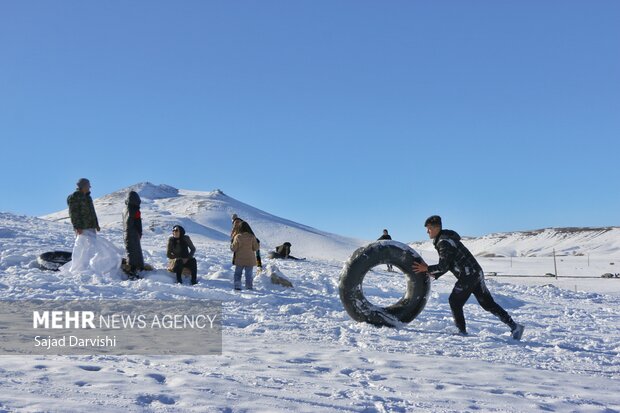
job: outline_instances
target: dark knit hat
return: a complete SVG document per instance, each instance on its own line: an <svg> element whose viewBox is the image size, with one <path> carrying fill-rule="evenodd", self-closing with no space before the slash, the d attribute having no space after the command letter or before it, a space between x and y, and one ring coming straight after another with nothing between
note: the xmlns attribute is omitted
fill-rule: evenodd
<svg viewBox="0 0 620 413"><path fill-rule="evenodd" d="M78 189L81 189L90 185L90 181L88 179L84 178L80 178L76 184Z"/></svg>
<svg viewBox="0 0 620 413"><path fill-rule="evenodd" d="M437 215L433 215L426 219L425 223L424 224L425 227L430 225L433 226L437 226L442 227L442 221L441 217Z"/></svg>

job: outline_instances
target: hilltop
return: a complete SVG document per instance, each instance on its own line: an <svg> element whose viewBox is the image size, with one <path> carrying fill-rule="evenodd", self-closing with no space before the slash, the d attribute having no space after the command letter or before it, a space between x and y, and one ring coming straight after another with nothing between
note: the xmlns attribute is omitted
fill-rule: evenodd
<svg viewBox="0 0 620 413"><path fill-rule="evenodd" d="M266 212L235 199L218 189L208 192L178 189L168 185L156 185L149 182L143 182L119 190L94 200L95 205L102 229L122 229L121 215L124 208L127 194L131 190L135 191L141 196L142 202L141 211L146 235L168 235L173 225L181 224L193 238L199 238L207 242L229 242L231 227L231 215L235 213L248 222L260 240L262 250L272 249L285 241L292 242L294 255L303 257L342 260L346 260L356 248L367 243L366 241L346 237L319 230ZM69 223L68 210L64 210L41 217L47 220Z"/></svg>

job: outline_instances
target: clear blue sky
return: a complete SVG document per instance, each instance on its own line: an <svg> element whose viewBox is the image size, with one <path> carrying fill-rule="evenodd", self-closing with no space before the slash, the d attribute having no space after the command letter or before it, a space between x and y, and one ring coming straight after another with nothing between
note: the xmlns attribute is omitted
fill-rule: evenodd
<svg viewBox="0 0 620 413"><path fill-rule="evenodd" d="M2 152L0 210L36 216L62 209L79 176L91 178L95 198L143 180L207 192L217 187L237 199L274 214L335 233L369 239L377 238L385 227L400 241L425 239L423 221L429 214L442 214L446 226L468 235L556 226L620 226L620 1L235 1L54 1L4 0L0 2L0 135Z"/></svg>

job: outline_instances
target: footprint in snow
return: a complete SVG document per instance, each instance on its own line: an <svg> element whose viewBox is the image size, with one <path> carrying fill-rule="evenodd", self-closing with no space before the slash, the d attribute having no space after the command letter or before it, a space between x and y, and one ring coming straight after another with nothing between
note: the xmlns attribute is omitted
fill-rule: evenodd
<svg viewBox="0 0 620 413"><path fill-rule="evenodd" d="M143 395L136 398L137 403L141 405L149 405L156 401L166 405L171 405L176 403L175 399L165 395Z"/></svg>
<svg viewBox="0 0 620 413"><path fill-rule="evenodd" d="M167 378L163 375L154 373L149 373L151 374L147 374L146 376L151 378L158 382L160 384L161 384L165 383L166 379Z"/></svg>
<svg viewBox="0 0 620 413"><path fill-rule="evenodd" d="M98 366L86 365L81 365L83 366L78 366L79 368L84 370L87 371L91 371L93 372L100 371L102 368Z"/></svg>
<svg viewBox="0 0 620 413"><path fill-rule="evenodd" d="M311 358L293 358L295 359L290 359L286 360L287 363L298 364L307 364L317 361Z"/></svg>

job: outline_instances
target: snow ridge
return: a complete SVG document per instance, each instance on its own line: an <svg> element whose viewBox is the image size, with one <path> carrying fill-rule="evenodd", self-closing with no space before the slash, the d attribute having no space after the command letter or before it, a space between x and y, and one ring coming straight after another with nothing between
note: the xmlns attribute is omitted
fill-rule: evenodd
<svg viewBox="0 0 620 413"><path fill-rule="evenodd" d="M143 182L128 187L94 200L101 228L120 230L122 226L122 212L125 207L125 200L128 192L133 190L139 193L142 199L141 209L144 229L154 235L168 234L173 225L179 224L184 226L190 236L202 238L206 241L229 242L231 227L231 217L233 213L250 223L253 230L261 242L261 250L273 249L286 241L292 243L295 256L330 259L341 261L346 260L354 250L365 244L366 241L341 236L323 231L276 216L232 198L219 189L208 192L178 189L168 185L155 185L149 182ZM47 220L62 222L69 222L67 209L41 217Z"/></svg>
<svg viewBox="0 0 620 413"><path fill-rule="evenodd" d="M598 228L586 227L584 228L548 228L530 231L494 233L478 237L463 237L462 241L476 256L485 257L546 257L553 256L555 250L556 255L565 256L585 256L589 255L602 256L616 255L620 254L620 227L604 227ZM416 242L411 244L414 249L423 250L433 250L432 242Z"/></svg>
<svg viewBox="0 0 620 413"><path fill-rule="evenodd" d="M199 283L195 286L174 284L174 277L165 270L165 245L169 233L149 233L141 240L146 260L157 268L138 281L89 276L75 276L39 270L35 257L43 251L71 248L74 238L69 224L0 212L0 299L13 300L190 299L220 300L223 304L224 354L212 357L124 355L60 356L0 356L3 392L0 407L1 411L83 411L85 406L96 406L99 412L136 411L196 412L213 411L390 412L426 411L441 412L470 411L620 411L617 391L620 380L619 314L620 296L607 293L619 280L590 279L591 292L556 287L551 278L542 285L502 283L490 276L487 283L496 300L527 328L522 342L511 340L507 327L473 301L465 306L470 337L454 336L448 297L455 281L448 275L435 282L425 310L411 323L396 329L378 328L350 320L338 297L338 275L343 264L320 258L306 261L277 261L278 268L293 282L294 289L271 284L268 274L257 275L254 291L233 291L229 243L196 236ZM368 273L363 292L376 305L388 305L402 297L406 277L377 267ZM119 247L123 242L122 230L111 225L100 233ZM160 208L184 196L150 201ZM610 263L607 257L592 263L599 266ZM484 269L491 265L494 259L482 259ZM541 258L519 258L514 261L537 261ZM578 261L585 257L569 257L565 261ZM266 266L277 262L266 258Z"/></svg>

